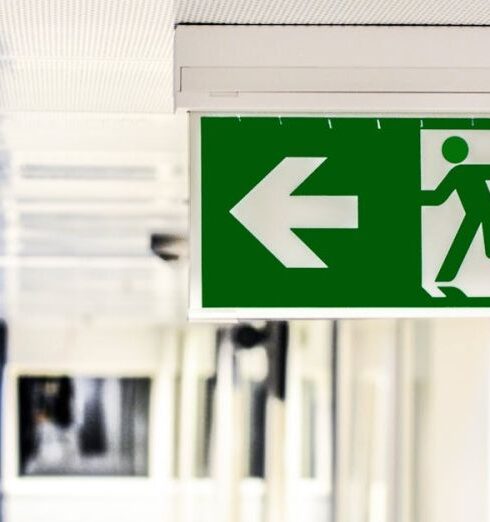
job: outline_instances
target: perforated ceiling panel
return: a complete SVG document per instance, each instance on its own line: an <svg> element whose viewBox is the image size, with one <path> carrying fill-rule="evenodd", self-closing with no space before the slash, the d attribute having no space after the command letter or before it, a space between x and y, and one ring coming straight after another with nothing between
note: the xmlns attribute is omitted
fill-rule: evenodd
<svg viewBox="0 0 490 522"><path fill-rule="evenodd" d="M181 23L261 24L470 24L490 24L490 3L486 0L471 0L462 2L457 0L309 0L177 0L177 21Z"/></svg>
<svg viewBox="0 0 490 522"><path fill-rule="evenodd" d="M159 0L1 0L0 8L0 110L33 110L123 112L163 112L171 110L172 68L172 31L174 19L172 2Z"/></svg>

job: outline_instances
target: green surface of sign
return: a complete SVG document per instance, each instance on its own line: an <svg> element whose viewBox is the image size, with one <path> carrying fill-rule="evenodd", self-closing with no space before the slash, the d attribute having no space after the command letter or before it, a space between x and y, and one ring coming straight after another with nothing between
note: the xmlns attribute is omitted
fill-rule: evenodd
<svg viewBox="0 0 490 522"><path fill-rule="evenodd" d="M351 118L252 116L201 116L198 121L200 136L200 272L202 308L371 308L486 307L490 305L490 194L487 182L490 178L490 119L450 118Z"/></svg>

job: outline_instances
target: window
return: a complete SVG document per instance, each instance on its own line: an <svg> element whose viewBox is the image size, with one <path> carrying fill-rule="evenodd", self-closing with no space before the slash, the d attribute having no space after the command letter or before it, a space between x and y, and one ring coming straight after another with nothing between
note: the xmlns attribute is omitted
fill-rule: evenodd
<svg viewBox="0 0 490 522"><path fill-rule="evenodd" d="M131 476L144 476L148 474L148 440L150 378L115 378L56 376L21 376L18 381L19 406L19 440L20 476L62 475Z"/></svg>

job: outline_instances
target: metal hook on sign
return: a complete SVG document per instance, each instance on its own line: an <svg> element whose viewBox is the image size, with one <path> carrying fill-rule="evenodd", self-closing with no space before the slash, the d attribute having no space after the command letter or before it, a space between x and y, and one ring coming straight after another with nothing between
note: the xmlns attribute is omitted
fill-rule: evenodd
<svg viewBox="0 0 490 522"><path fill-rule="evenodd" d="M420 121L420 128L424 128L424 124L422 118Z"/></svg>
<svg viewBox="0 0 490 522"><path fill-rule="evenodd" d="M282 119L282 117L281 116L277 117L279 118L279 122L281 126L283 124Z"/></svg>
<svg viewBox="0 0 490 522"><path fill-rule="evenodd" d="M474 117L472 117L471 120L471 126L474 127L475 122L474 121Z"/></svg>
<svg viewBox="0 0 490 522"><path fill-rule="evenodd" d="M331 119L329 118L326 120L328 121L328 125L329 129L332 129L333 128Z"/></svg>
<svg viewBox="0 0 490 522"><path fill-rule="evenodd" d="M375 120L377 121L377 129L380 130L381 130L381 124L380 119Z"/></svg>
<svg viewBox="0 0 490 522"><path fill-rule="evenodd" d="M240 123L241 123L242 119L241 121L241 117L238 113L237 115L237 118Z"/></svg>

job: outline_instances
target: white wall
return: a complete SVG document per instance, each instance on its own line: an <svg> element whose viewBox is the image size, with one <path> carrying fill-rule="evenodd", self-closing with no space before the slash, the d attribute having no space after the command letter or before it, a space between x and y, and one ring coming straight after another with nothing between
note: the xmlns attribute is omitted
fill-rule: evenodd
<svg viewBox="0 0 490 522"><path fill-rule="evenodd" d="M414 458L419 462L418 473L415 479L418 483L419 503L418 510L421 522L459 522L463 520L483 521L489 518L488 504L489 436L489 380L490 324L486 319L474 320L452 320L424 321L417 325L419 339L418 356L425 357L425 375L419 375L422 392L415 407L420 410L417 426L418 440L414 448Z"/></svg>
<svg viewBox="0 0 490 522"><path fill-rule="evenodd" d="M338 469L339 521L344 522L459 522L466 520L482 522L489 519L488 503L490 454L488 441L490 396L489 389L490 324L485 318L411 321L350 321L341 323L339 353L339 399Z"/></svg>

